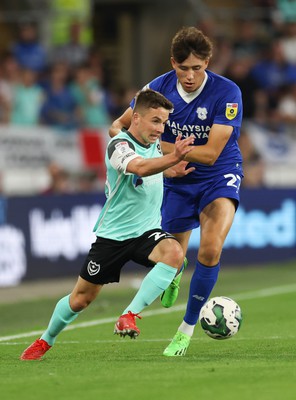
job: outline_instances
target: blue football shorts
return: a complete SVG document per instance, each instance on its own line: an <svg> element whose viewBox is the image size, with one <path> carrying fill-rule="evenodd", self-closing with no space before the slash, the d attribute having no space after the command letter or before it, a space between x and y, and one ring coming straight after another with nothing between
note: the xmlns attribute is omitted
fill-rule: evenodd
<svg viewBox="0 0 296 400"><path fill-rule="evenodd" d="M164 197L162 207L162 227L166 232L177 233L185 232L199 227L199 216L202 210L209 204L218 198L229 198L235 200L237 209L240 199L239 194L240 186L243 175L237 173L226 173L221 176L220 175L207 180L200 181L196 183L181 184L178 178L178 184L164 184Z"/></svg>

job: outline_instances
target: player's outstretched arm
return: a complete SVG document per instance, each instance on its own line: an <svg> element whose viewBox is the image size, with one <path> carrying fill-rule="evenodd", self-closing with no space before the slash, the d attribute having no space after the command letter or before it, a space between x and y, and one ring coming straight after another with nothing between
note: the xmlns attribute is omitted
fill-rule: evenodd
<svg viewBox="0 0 296 400"><path fill-rule="evenodd" d="M205 145L195 146L191 153L185 156L185 160L189 162L194 162L201 163L207 165L213 165L216 161L220 155L228 141L233 131L233 127L226 125L214 124L210 130L209 139ZM172 143L162 141L161 144L162 150L165 155L173 151L174 148Z"/></svg>
<svg viewBox="0 0 296 400"><path fill-rule="evenodd" d="M167 142L163 141L161 141L161 147L163 154L168 154L174 151L174 143Z"/></svg>
<svg viewBox="0 0 296 400"><path fill-rule="evenodd" d="M182 140L180 136L178 136L175 143L174 150L172 153L157 158L145 159L141 157L137 157L129 162L126 171L130 173L136 174L143 177L153 175L163 171L169 168L183 160L186 155L193 149L192 145L194 141L194 138L189 138Z"/></svg>
<svg viewBox="0 0 296 400"><path fill-rule="evenodd" d="M220 155L228 141L233 131L233 127L231 126L215 124L211 128L208 141L205 145L199 146L195 146L194 150L191 154L186 157L186 161L202 163L206 165L213 165L216 161Z"/></svg>

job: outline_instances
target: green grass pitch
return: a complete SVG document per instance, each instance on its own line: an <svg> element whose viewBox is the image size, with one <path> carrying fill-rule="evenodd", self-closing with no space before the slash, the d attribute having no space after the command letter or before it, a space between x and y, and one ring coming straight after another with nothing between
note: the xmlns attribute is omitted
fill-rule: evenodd
<svg viewBox="0 0 296 400"><path fill-rule="evenodd" d="M60 334L54 348L49 351L43 361L19 361L19 355L46 327L57 298L45 293L44 297L30 301L0 304L0 395L2 400L99 400L164 400L197 400L201 399L236 400L296 400L296 261L287 264L258 267L225 268L221 270L219 280L212 295L223 295L231 297L240 304L243 314L243 324L238 334L231 339L220 341L208 338L198 325L186 356L170 358L161 354L180 323L184 312L191 269L186 271L177 303L172 309L163 309L158 300L143 312L143 319L137 321L142 334L135 340L113 336L113 327L117 318L135 293L135 289L119 285L110 285L104 289L96 301L66 330Z"/></svg>

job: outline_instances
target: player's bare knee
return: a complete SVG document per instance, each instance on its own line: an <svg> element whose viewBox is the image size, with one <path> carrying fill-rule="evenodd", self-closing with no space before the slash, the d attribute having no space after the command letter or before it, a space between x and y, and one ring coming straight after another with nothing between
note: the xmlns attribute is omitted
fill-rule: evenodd
<svg viewBox="0 0 296 400"><path fill-rule="evenodd" d="M89 304L93 301L93 297L91 294L85 293L79 293L81 294L76 294L76 295L70 298L70 305L71 309L75 312L78 312L83 310L88 307Z"/></svg>
<svg viewBox="0 0 296 400"><path fill-rule="evenodd" d="M219 261L220 257L221 256L217 254L205 253L200 253L198 256L198 260L203 264L207 266L209 266L216 265Z"/></svg>
<svg viewBox="0 0 296 400"><path fill-rule="evenodd" d="M208 266L215 265L218 263L221 255L221 247L219 246L212 245L208 246L205 246L200 248L198 254L198 258L201 263Z"/></svg>
<svg viewBox="0 0 296 400"><path fill-rule="evenodd" d="M153 250L149 256L149 259L155 263L161 262L166 264L179 270L180 270L184 260L184 254L182 248L178 242L174 239L167 239L161 241Z"/></svg>
<svg viewBox="0 0 296 400"><path fill-rule="evenodd" d="M166 254L167 264L180 270L184 260L184 256L183 251L181 247L178 242L174 241L175 242L172 242L168 251Z"/></svg>

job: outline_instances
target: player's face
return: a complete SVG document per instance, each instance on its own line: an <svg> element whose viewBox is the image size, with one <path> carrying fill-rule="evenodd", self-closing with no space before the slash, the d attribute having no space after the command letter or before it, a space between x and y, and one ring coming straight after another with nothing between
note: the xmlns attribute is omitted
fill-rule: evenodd
<svg viewBox="0 0 296 400"><path fill-rule="evenodd" d="M187 59L181 63L176 62L172 57L171 60L172 66L176 72L178 80L184 90L188 93L194 92L196 90L201 86L205 77L205 69L207 68L209 61L208 59L204 60L196 56L191 53Z"/></svg>
<svg viewBox="0 0 296 400"><path fill-rule="evenodd" d="M164 131L165 125L169 115L169 111L161 107L156 109L150 108L142 114L136 113L134 115L134 121L137 127L135 136L139 141L145 145L155 143L157 139L159 139L161 135Z"/></svg>

